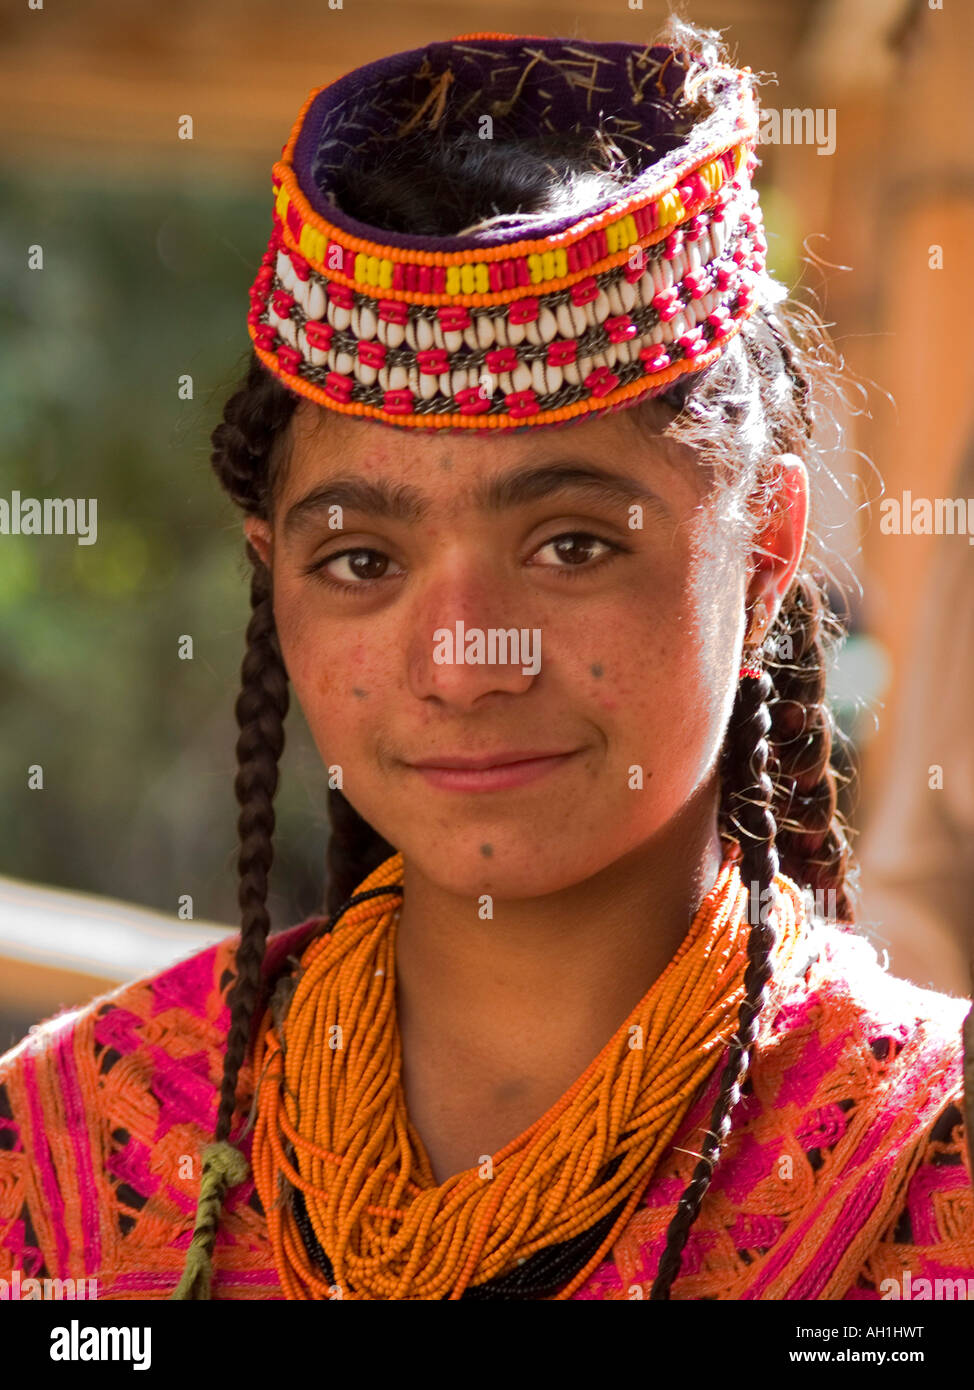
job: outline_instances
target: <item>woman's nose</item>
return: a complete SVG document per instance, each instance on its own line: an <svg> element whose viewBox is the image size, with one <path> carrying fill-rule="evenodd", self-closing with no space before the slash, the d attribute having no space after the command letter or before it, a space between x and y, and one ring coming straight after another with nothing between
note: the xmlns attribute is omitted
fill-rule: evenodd
<svg viewBox="0 0 974 1390"><path fill-rule="evenodd" d="M527 604L516 601L509 589L482 567L464 564L432 583L417 602L408 643L411 689L420 698L432 697L467 706L489 692L502 691L514 694L527 690L541 670L541 627L532 623Z"/></svg>

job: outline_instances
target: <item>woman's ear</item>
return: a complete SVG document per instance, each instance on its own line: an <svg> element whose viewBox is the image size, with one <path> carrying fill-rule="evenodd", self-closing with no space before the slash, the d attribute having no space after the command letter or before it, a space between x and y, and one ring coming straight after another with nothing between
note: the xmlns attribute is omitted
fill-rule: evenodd
<svg viewBox="0 0 974 1390"><path fill-rule="evenodd" d="M809 503L809 486L807 470L803 460L795 454L787 453L777 456L772 473L773 494L769 506L769 515L760 531L749 561L752 574L747 593L747 607L749 614L757 607L757 622L746 638L748 644L759 645L772 625L802 560L806 544ZM762 601L766 619L760 619Z"/></svg>
<svg viewBox="0 0 974 1390"><path fill-rule="evenodd" d="M272 567L273 543L272 532L268 522L256 517L248 517L243 524L245 535L260 557L263 564L269 571Z"/></svg>

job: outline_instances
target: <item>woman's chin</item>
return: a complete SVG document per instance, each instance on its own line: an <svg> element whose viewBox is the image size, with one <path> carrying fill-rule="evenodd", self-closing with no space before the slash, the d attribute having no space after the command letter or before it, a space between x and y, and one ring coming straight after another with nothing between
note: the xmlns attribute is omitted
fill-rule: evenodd
<svg viewBox="0 0 974 1390"><path fill-rule="evenodd" d="M486 895L497 901L538 897L568 889L593 872L580 845L578 854L566 853L564 844L559 844L557 857L548 858L544 853L526 850L524 837L508 845L495 837L493 841L485 840L472 847L468 844L444 846L441 841L433 858L429 853L429 843L424 844L418 857L412 860L407 848L403 849L406 887L408 892L410 864L414 864L421 875L442 892L474 900Z"/></svg>

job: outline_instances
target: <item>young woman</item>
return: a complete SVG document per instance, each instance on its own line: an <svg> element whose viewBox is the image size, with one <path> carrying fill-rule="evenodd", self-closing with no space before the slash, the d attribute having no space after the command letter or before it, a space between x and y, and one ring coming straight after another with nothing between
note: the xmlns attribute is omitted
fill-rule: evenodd
<svg viewBox="0 0 974 1390"><path fill-rule="evenodd" d="M103 1298L476 1299L844 1299L933 1296L934 1279L974 1277L974 1238L961 1076L964 1003L890 979L854 929L848 846L837 808L823 657L835 634L808 496L817 469L813 387L832 371L822 325L768 276L753 174L757 111L752 74L729 67L715 34L672 21L657 46L475 34L376 62L311 95L274 170L274 231L251 295L252 363L213 437L215 471L245 515L252 607L238 708L241 936L43 1026L0 1063L0 1250L26 1277L96 1277ZM278 764L292 687L329 777L328 914L272 936L266 905Z"/></svg>

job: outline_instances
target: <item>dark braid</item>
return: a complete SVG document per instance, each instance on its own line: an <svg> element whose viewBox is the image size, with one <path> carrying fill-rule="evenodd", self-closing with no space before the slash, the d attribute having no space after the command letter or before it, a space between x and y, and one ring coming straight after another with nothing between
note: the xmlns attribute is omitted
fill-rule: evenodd
<svg viewBox="0 0 974 1390"><path fill-rule="evenodd" d="M197 1218L183 1274L173 1299L206 1299L210 1297L211 1265L220 1208L227 1185L244 1180L246 1160L226 1147L233 1121L238 1077L248 1046L261 988L261 970L271 921L267 908L268 876L273 861L274 799L278 783L278 763L284 744L284 722L289 706L288 677L280 650L274 618L271 576L249 541L245 550L251 566L251 612L241 670L241 689L234 709L240 731L236 746L239 854L238 861L241 932L235 958L235 977L229 1000L230 1016L214 1142L205 1153ZM250 514L265 517L275 479L271 461L272 447L288 423L298 401L264 371L253 353L244 384L226 402L222 420L212 433L214 471L233 500Z"/></svg>
<svg viewBox="0 0 974 1390"><path fill-rule="evenodd" d="M750 925L747 947L748 963L744 979L745 997L739 1009L738 1028L732 1039L699 1162L668 1227L666 1244L649 1299L666 1300L680 1268L683 1249L710 1184L723 1142L731 1128L731 1116L745 1082L768 983L773 973L771 959L776 934L768 918L769 891L779 867L775 844L775 822L770 809L772 786L766 770L769 753L767 737L772 725L767 703L773 687L769 675L764 671L758 679L747 677L740 680L727 735L727 784L743 789L735 795L735 824L741 849L739 868L742 883L748 890L748 914Z"/></svg>
<svg viewBox="0 0 974 1390"><path fill-rule="evenodd" d="M288 679L280 651L274 620L270 575L249 543L246 550L252 563L251 598L252 615L248 625L236 716L240 731L236 749L238 768L234 789L241 809L238 821L239 841L239 900L242 928L235 961L236 980L230 999L231 1016L216 1130L217 1142L229 1138L238 1074L245 1052L260 989L260 976L270 921L266 905L269 871L273 860L274 798L278 783L278 763L284 744L284 721L289 705Z"/></svg>
<svg viewBox="0 0 974 1390"><path fill-rule="evenodd" d="M831 763L835 721L826 697L825 626L828 618L833 640L841 633L819 579L809 569L799 570L766 640L775 693L771 706L772 773L777 840L782 872L813 893L834 894L834 917L850 922L856 918L848 881L850 854L848 826L837 808L839 775ZM812 384L778 315L769 308L762 318L792 386L790 407L777 418L769 411L775 447L805 457L815 430L811 408Z"/></svg>
<svg viewBox="0 0 974 1390"><path fill-rule="evenodd" d="M796 577L771 633L791 639L792 657L772 663L775 694L770 706L774 807L781 872L817 894L834 893L834 912L822 914L853 922L855 909L846 885L850 850L844 821L836 806L839 775L831 765L834 719L825 693L826 673L821 630L825 608L822 591L815 577L807 573Z"/></svg>

